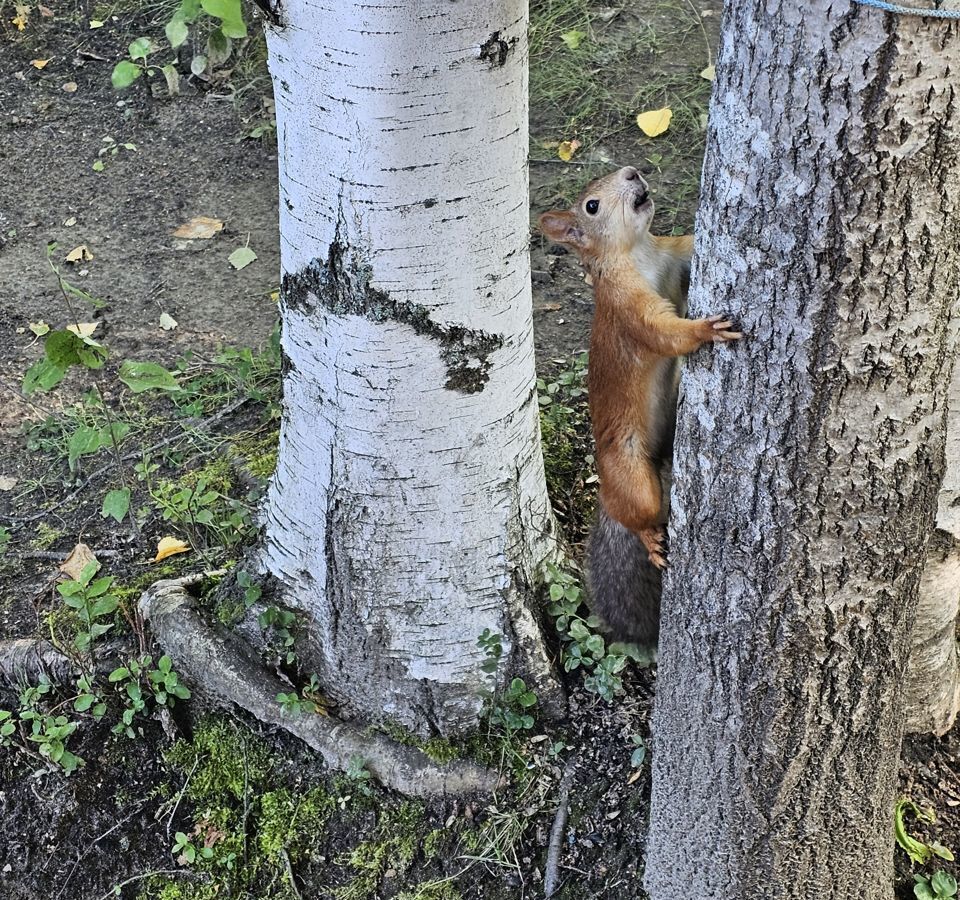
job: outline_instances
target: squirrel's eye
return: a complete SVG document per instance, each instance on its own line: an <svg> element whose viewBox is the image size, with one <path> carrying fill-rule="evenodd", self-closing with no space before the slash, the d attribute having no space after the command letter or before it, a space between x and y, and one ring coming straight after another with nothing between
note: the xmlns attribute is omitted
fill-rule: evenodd
<svg viewBox="0 0 960 900"><path fill-rule="evenodd" d="M595 199L591 199L585 204L585 208L588 214L594 215L598 212L599 208L599 201Z"/></svg>

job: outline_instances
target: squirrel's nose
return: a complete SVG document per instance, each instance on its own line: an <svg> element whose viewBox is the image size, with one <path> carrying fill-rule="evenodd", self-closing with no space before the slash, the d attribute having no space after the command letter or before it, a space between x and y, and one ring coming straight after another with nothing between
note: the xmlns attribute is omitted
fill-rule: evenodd
<svg viewBox="0 0 960 900"><path fill-rule="evenodd" d="M639 172L634 166L628 166L621 169L621 174L625 180L630 181L639 180L640 176Z"/></svg>

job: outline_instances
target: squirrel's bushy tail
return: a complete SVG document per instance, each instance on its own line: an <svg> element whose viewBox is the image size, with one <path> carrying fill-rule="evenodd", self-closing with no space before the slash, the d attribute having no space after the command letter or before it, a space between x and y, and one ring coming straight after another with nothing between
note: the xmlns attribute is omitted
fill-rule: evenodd
<svg viewBox="0 0 960 900"><path fill-rule="evenodd" d="M650 561L647 551L635 535L610 517L601 506L599 510L598 520L590 534L587 564L587 579L591 610L604 621L615 639L634 642L647 646L657 646L659 627L661 587L661 573Z"/></svg>

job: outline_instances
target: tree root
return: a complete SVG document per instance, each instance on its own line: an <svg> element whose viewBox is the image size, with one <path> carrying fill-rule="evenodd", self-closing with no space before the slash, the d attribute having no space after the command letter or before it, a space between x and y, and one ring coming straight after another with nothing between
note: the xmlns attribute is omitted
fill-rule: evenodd
<svg viewBox="0 0 960 900"><path fill-rule="evenodd" d="M576 768L576 758L571 758L567 763L561 780L558 805L550 835L545 871L544 886L544 892L545 900L550 900L559 888L559 863L563 845L563 841L569 810L569 794Z"/></svg>
<svg viewBox="0 0 960 900"><path fill-rule="evenodd" d="M27 684L35 684L43 674L54 684L63 684L72 683L79 673L79 669L71 659L56 649L48 642L38 638L0 640L0 688L4 689L17 690Z"/></svg>
<svg viewBox="0 0 960 900"><path fill-rule="evenodd" d="M441 767L417 749L394 742L382 734L324 716L304 713L296 717L285 713L276 699L277 693L287 691L289 687L264 668L252 647L227 630L207 623L197 612L187 588L203 580L204 575L157 582L140 597L140 611L156 639L193 687L221 705L236 704L265 723L281 727L319 752L330 767L345 771L358 756L374 778L382 784L409 796L422 797L492 791L497 785L497 774L470 762L458 761Z"/></svg>

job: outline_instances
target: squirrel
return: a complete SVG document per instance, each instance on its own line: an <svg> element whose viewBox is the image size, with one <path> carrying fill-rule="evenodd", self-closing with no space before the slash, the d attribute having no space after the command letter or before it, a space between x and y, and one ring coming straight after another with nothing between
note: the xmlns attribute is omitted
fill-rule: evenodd
<svg viewBox="0 0 960 900"><path fill-rule="evenodd" d="M570 209L546 212L539 218L541 232L551 240L574 248L593 282L595 301L588 370L588 395L600 483L598 520L590 535L587 566L588 591L594 611L618 638L656 645L659 626L660 571L666 564L664 544L667 494L661 482L672 457L679 375L679 358L708 343L733 341L743 337L722 314L698 320L685 319L693 236L654 236L649 231L655 208L647 185L636 168L628 166L591 182Z"/></svg>

